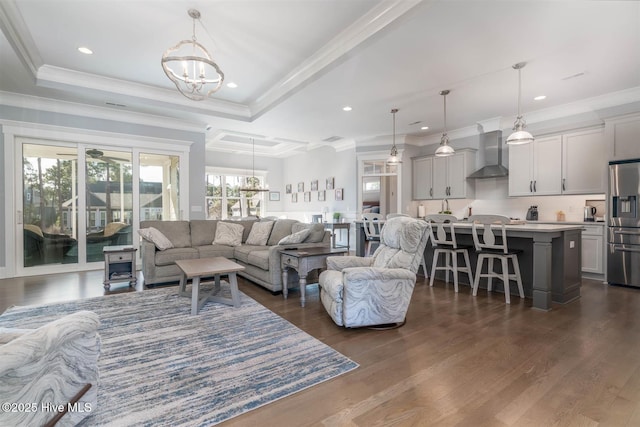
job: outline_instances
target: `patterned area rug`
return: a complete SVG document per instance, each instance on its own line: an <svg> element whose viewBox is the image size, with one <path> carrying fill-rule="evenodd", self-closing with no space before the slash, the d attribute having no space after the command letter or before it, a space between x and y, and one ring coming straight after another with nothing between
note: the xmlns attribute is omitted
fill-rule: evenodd
<svg viewBox="0 0 640 427"><path fill-rule="evenodd" d="M99 363L100 379L98 394L98 409L81 424L87 426L113 425L184 426L213 425L353 370L357 364L304 332L243 294L241 308L208 302L197 316L190 316L190 299L177 296L177 287L93 298L59 304L11 308L0 317L0 325L5 327L34 328L69 313L81 310L90 310L99 314L101 321L102 350Z"/></svg>

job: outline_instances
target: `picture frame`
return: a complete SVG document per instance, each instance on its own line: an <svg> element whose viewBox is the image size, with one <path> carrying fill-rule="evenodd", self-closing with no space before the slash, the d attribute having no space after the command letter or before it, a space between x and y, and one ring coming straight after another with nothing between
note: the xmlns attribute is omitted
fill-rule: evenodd
<svg viewBox="0 0 640 427"><path fill-rule="evenodd" d="M335 200L338 201L342 201L343 199L343 189L341 188L335 190Z"/></svg>
<svg viewBox="0 0 640 427"><path fill-rule="evenodd" d="M273 191L269 192L269 201L280 201L280 192L278 191Z"/></svg>
<svg viewBox="0 0 640 427"><path fill-rule="evenodd" d="M321 190L319 191L318 192L318 201L325 201L326 199L326 194L325 190Z"/></svg>
<svg viewBox="0 0 640 427"><path fill-rule="evenodd" d="M292 203L297 203L298 201L297 193L292 193L292 200L291 198Z"/></svg>
<svg viewBox="0 0 640 427"><path fill-rule="evenodd" d="M304 192L304 201L306 202L310 202L311 200L311 192Z"/></svg>
<svg viewBox="0 0 640 427"><path fill-rule="evenodd" d="M312 180L311 183L311 191L318 191L318 180Z"/></svg>
<svg viewBox="0 0 640 427"><path fill-rule="evenodd" d="M290 184L286 184L285 189L285 193L287 194L291 194L292 192L292 185Z"/></svg>
<svg viewBox="0 0 640 427"><path fill-rule="evenodd" d="M326 188L327 190L331 190L334 189L334 177L330 177L326 179Z"/></svg>
<svg viewBox="0 0 640 427"><path fill-rule="evenodd" d="M297 188L298 192L304 192L304 182L299 182Z"/></svg>

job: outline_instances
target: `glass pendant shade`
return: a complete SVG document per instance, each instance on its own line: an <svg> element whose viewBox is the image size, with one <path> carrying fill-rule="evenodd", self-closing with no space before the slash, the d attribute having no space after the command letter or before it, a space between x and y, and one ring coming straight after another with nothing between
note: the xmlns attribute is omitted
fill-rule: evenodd
<svg viewBox="0 0 640 427"><path fill-rule="evenodd" d="M402 163L401 159L398 155L398 151L395 142L395 137L396 133L395 126L395 115L398 111L398 109L392 109L391 112L393 116L393 141L391 149L390 154L386 162L389 165L396 165Z"/></svg>
<svg viewBox="0 0 640 427"><path fill-rule="evenodd" d="M521 70L526 64L526 62L514 64L513 67L514 69L518 70L518 114L513 127L514 132L510 134L506 141L507 145L521 145L530 143L534 141L532 134L524 130L526 123L522 117L520 108L521 106Z"/></svg>
<svg viewBox="0 0 640 427"><path fill-rule="evenodd" d="M259 180L255 175L255 142L252 138L252 177L247 181L249 181L248 185L241 187L238 191L245 192L266 192L270 189L261 187Z"/></svg>
<svg viewBox="0 0 640 427"><path fill-rule="evenodd" d="M446 97L450 92L450 90L444 90L439 93L443 96L444 114L444 131L442 135L440 144L435 153L435 156L440 157L446 157L455 154L455 150L449 144L449 139L447 133L447 124L446 101Z"/></svg>

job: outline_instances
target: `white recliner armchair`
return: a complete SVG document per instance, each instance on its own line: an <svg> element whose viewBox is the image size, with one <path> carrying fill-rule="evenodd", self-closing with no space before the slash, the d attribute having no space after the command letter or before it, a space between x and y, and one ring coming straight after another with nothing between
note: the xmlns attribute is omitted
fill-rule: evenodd
<svg viewBox="0 0 640 427"><path fill-rule="evenodd" d="M0 327L0 402L35 405L21 408L16 407L16 411L0 411L0 426L42 426L53 420L58 413L48 405L65 405L78 397L77 404L83 411L69 411L60 418L55 426L74 426L97 409L98 371L98 360L100 352L101 341L97 330L100 322L97 314L89 311L79 311L46 324L37 329L12 329Z"/></svg>
<svg viewBox="0 0 640 427"><path fill-rule="evenodd" d="M407 217L398 217L387 220L381 231L380 244L372 257L340 256L327 258L327 269L319 276L320 296L322 304L337 325L348 327L379 326L393 327L403 325L416 280L416 273L420 265L428 238L428 225L425 221Z"/></svg>

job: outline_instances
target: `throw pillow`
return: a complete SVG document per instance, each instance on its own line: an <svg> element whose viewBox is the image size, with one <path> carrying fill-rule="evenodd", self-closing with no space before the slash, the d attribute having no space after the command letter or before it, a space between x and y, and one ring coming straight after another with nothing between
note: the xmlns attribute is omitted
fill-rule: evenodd
<svg viewBox="0 0 640 427"><path fill-rule="evenodd" d="M150 228L139 229L138 232L141 237L146 240L152 243L161 251L174 247L171 241L163 234L157 229L153 227L148 227Z"/></svg>
<svg viewBox="0 0 640 427"><path fill-rule="evenodd" d="M273 227L274 221L268 221L264 222L255 222L252 226L251 230L245 244L252 245L259 245L263 246L266 245L272 229Z"/></svg>
<svg viewBox="0 0 640 427"><path fill-rule="evenodd" d="M304 229L311 231L308 236L304 242L307 243L316 243L321 242L324 238L325 233L324 224L320 223L315 223L311 224L305 223L297 223L292 226L292 232L294 233Z"/></svg>
<svg viewBox="0 0 640 427"><path fill-rule="evenodd" d="M310 230L308 229L304 229L302 230L284 237L278 243L279 245L296 244L301 243L309 236Z"/></svg>
<svg viewBox="0 0 640 427"><path fill-rule="evenodd" d="M234 224L222 221L217 224L216 231L214 239L213 244L216 244L232 246L240 246L242 242L242 237L244 229L242 225L238 224Z"/></svg>

